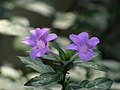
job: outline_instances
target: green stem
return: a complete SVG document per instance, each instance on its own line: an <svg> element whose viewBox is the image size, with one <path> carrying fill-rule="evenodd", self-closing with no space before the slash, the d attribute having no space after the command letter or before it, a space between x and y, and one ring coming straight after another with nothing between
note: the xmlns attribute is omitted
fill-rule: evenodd
<svg viewBox="0 0 120 90"><path fill-rule="evenodd" d="M87 79L90 78L90 69L86 68L87 74L86 72L86 77Z"/></svg>
<svg viewBox="0 0 120 90"><path fill-rule="evenodd" d="M66 84L65 80L66 76L66 71L63 75L63 79L61 83L62 87L62 90L65 90Z"/></svg>

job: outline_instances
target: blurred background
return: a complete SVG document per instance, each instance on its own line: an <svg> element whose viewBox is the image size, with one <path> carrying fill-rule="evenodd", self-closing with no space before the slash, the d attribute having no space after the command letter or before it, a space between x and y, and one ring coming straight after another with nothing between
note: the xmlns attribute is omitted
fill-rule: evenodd
<svg viewBox="0 0 120 90"><path fill-rule="evenodd" d="M76 67L71 70L71 78L74 80L80 80L82 79L78 77L81 76L83 80L87 78L92 79L97 78L95 77L105 76L110 78L114 80L114 84L112 86L111 90L120 90L120 1L118 0L0 0L0 90L34 90L31 88L26 88L22 85L27 81L25 80L29 79L35 75L38 75L34 71L28 68L25 68L24 66L17 57L18 56L26 56L29 54L25 51L27 51L31 49L29 47L25 45L20 43L20 40L24 37L28 35L29 35L29 30L38 27L42 28L47 27L51 28L51 32L52 32L56 33L59 37L60 38L55 41L59 44L64 48L65 46L66 45L70 42L68 38L69 34L74 33L78 34L79 33L83 31L89 32L90 36L98 36L101 42L98 46L97 48L99 49L101 53L95 58L94 58L96 62L102 65L108 69L108 72L106 73L99 71L92 71L92 70L88 73L84 68ZM86 75L87 72L87 76Z"/></svg>

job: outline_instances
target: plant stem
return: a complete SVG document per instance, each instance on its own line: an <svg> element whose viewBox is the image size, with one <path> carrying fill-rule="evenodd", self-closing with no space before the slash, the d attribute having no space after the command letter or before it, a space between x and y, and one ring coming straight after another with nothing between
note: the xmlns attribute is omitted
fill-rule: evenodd
<svg viewBox="0 0 120 90"><path fill-rule="evenodd" d="M63 78L61 83L62 87L62 90L65 90L66 84L65 80L66 76L66 71L63 75Z"/></svg>
<svg viewBox="0 0 120 90"><path fill-rule="evenodd" d="M87 73L86 74L86 78L90 78L90 69L86 68Z"/></svg>

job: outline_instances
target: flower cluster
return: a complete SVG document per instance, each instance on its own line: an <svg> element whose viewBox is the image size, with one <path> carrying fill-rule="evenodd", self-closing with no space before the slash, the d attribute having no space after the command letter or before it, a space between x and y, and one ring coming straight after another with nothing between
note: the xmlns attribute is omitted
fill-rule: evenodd
<svg viewBox="0 0 120 90"><path fill-rule="evenodd" d="M98 44L100 42L98 38L97 37L93 37L89 39L89 37L88 33L84 32L83 32L78 35L72 34L68 37L74 42L74 44L70 44L66 46L66 49L76 50L77 51L79 56L81 60L86 61L90 60L94 55L92 48Z"/></svg>
<svg viewBox="0 0 120 90"><path fill-rule="evenodd" d="M48 34L49 29L47 28L39 29L41 28L37 28L35 29L30 31L30 37L27 37L23 38L21 42L28 45L28 46L32 47L32 50L30 52L30 57L32 60L36 58L37 57L42 57L45 53L49 53L49 49L50 50L48 46L48 42L57 38L57 35L55 34ZM98 38L97 37L93 37L89 39L89 36L87 32L83 32L77 35L73 34L72 34L68 37L72 40L73 44L68 44L66 47L66 49L76 50L79 56L80 60L85 61L86 61L90 60L93 56L94 54L92 48L98 44L100 42Z"/></svg>
<svg viewBox="0 0 120 90"><path fill-rule="evenodd" d="M48 50L48 42L57 38L57 35L55 34L48 34L49 28L45 28L41 29L40 28L36 28L36 29L30 31L30 37L27 37L23 38L21 42L26 44L32 47L32 50L30 52L30 57L31 59L35 59L36 57L40 57L44 55L44 54L48 52L49 48Z"/></svg>

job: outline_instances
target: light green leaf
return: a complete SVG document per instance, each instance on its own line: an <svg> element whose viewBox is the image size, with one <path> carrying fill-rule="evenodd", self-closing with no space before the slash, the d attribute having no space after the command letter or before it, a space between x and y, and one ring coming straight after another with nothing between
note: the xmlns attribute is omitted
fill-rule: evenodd
<svg viewBox="0 0 120 90"><path fill-rule="evenodd" d="M40 73L54 72L55 72L51 66L43 64L42 60L38 59L34 60L32 60L28 57L23 57L19 56L19 58L22 62L23 63L24 63L26 67L29 67L35 70Z"/></svg>
<svg viewBox="0 0 120 90"><path fill-rule="evenodd" d="M76 55L76 51L74 50L66 50L67 57L72 57L75 53Z"/></svg>
<svg viewBox="0 0 120 90"><path fill-rule="evenodd" d="M34 78L33 78L26 83L25 82L25 86L33 86L46 85L56 81L59 79L59 74L53 73L45 73L47 74L43 74Z"/></svg>
<svg viewBox="0 0 120 90"><path fill-rule="evenodd" d="M99 65L94 62L87 62L75 61L74 63L75 67L76 65L79 66L89 68L99 70L103 71L107 71L103 66Z"/></svg>
<svg viewBox="0 0 120 90"><path fill-rule="evenodd" d="M93 58L97 57L101 52L96 48L93 49L94 54Z"/></svg>
<svg viewBox="0 0 120 90"><path fill-rule="evenodd" d="M53 61L56 61L56 57L55 59L52 55L45 55L41 57L44 59L51 60Z"/></svg>

